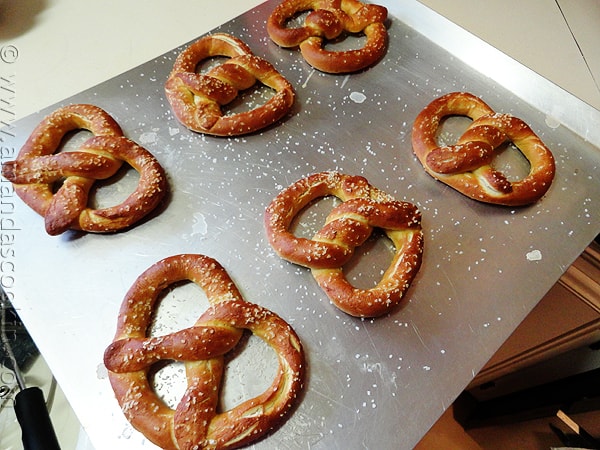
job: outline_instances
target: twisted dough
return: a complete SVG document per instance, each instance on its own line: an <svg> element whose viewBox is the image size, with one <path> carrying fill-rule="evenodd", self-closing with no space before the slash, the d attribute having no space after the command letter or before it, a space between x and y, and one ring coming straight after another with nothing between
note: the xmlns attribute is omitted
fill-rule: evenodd
<svg viewBox="0 0 600 450"><path fill-rule="evenodd" d="M154 443L164 449L225 449L243 446L259 438L282 423L297 399L304 381L304 355L299 338L288 324L274 313L260 306L245 301L223 267L215 260L205 256L188 254L169 257L153 265L141 275L127 293L120 310L116 334L113 342L105 351L104 362L109 371L109 378L118 401L125 415L132 425ZM245 329L250 330L274 349L278 357L279 369L271 386L261 395L245 401L227 412L217 412L219 393L225 364L223 355L235 347ZM192 327L165 336L148 337L147 333L158 297L167 287L182 280L191 280L203 289L210 303L209 308ZM187 378L187 389L175 411L163 403L151 387L148 375L152 365L161 360L184 361Z"/></svg>
<svg viewBox="0 0 600 450"><path fill-rule="evenodd" d="M364 4L356 0L285 0L274 9L267 22L267 31L272 40L280 46L286 48L299 46L302 55L310 65L321 71L329 73L348 73L358 71L374 64L383 57L387 48L388 36L385 24L387 17L387 9L381 5ZM362 33L366 36L366 43L361 49L342 51L329 51L324 49L325 41L331 41L341 36L344 32L353 34ZM311 11L306 17L304 26L297 28L286 28L287 22L304 11Z"/></svg>
<svg viewBox="0 0 600 450"><path fill-rule="evenodd" d="M60 234L70 228L93 232L109 232L127 228L138 221L154 209L165 195L167 187L164 171L156 159L146 150L122 135L120 127L108 113L93 105L78 104L61 107L45 118L34 130L20 151L15 161L6 162L2 168L2 175L14 184L14 189L21 199L45 219L46 232L51 235ZM121 203L115 206L101 209L88 208L88 194L95 181L113 176L121 166L124 161L141 174L137 188ZM74 151L56 153L66 133L78 129L87 129L94 135ZM54 185L62 180L61 186L53 193Z"/></svg>
<svg viewBox="0 0 600 450"><path fill-rule="evenodd" d="M553 180L555 172L555 163L551 152L525 122L515 117L505 114L497 114L482 100L469 93L450 93L435 100L422 110L415 120L412 132L412 144L414 152L425 169L430 175L467 196L479 201L512 206L524 205L536 202L547 192ZM495 150L505 142L512 142L529 161L530 169L528 175L517 181L509 181L506 176L492 166ZM436 140L436 134L442 120L451 115L466 116L474 120L455 145L439 147Z"/></svg>
<svg viewBox="0 0 600 450"><path fill-rule="evenodd" d="M265 227L267 236L272 246L281 257L291 262L310 268L314 278L335 305L348 314L361 317L376 317L388 312L399 303L421 266L423 243L419 212L415 206L407 202L400 202L369 184L364 177L346 175L335 172L321 172L300 180L284 190L267 207L265 215ZM383 229L395 246L395 256L378 285L370 289L359 289L351 286L344 275L342 266L352 257L355 248L366 241L375 227ZM310 201L333 194L344 202L333 209L327 218L324 227L311 239L294 236L289 229L294 218Z"/></svg>
<svg viewBox="0 0 600 450"><path fill-rule="evenodd" d="M295 95L291 84L267 61L254 55L246 44L234 37L223 33L218 33L201 38L192 44L178 56L165 86L166 96L178 120L193 131L220 136L240 135L257 131L274 123L286 115L292 107ZM253 86L257 81L274 90L274 94L266 103L251 110L224 116L221 107L230 103L237 97L239 92ZM197 66L203 61L214 56L222 56L230 58L225 62L211 69L205 74L196 73Z"/></svg>

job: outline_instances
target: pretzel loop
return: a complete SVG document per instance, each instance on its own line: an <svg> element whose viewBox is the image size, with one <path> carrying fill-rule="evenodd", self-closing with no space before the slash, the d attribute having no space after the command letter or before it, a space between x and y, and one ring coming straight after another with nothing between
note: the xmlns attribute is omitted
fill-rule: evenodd
<svg viewBox="0 0 600 450"><path fill-rule="evenodd" d="M479 98L467 93L451 93L434 100L417 116L413 125L412 140L413 150L427 172L433 177L472 198L484 202L514 206L530 204L540 199L548 190L553 180L555 172L555 163L551 152L525 122L515 117L505 114L497 114ZM520 180L512 181L504 174L493 167L493 160L499 148L507 142L512 142L529 162L529 173ZM455 115L466 116L472 119L472 123L454 145L438 146L436 137L440 124L444 118Z"/></svg>
<svg viewBox="0 0 600 450"><path fill-rule="evenodd" d="M323 172L301 179L280 193L267 208L265 215L265 226L268 239L275 250L281 257L291 262L310 268L315 279L336 306L350 315L362 317L373 317L383 315L399 303L420 267L423 244L419 212L415 206L407 202L400 202L372 186L362 177L354 177L334 172ZM394 244L395 252L392 263L377 286L371 289L359 289L352 287L345 277L342 266L353 256L354 250L368 239L374 228L381 228ZM344 202L330 212L323 227L310 239L295 236L288 230L294 218L311 201L328 195L334 195Z"/></svg>
<svg viewBox="0 0 600 450"><path fill-rule="evenodd" d="M251 133L273 124L290 111L295 95L291 84L267 61L254 55L246 44L234 37L223 33L217 33L202 38L192 44L178 56L165 86L166 96L177 119L191 130L212 135L227 136ZM239 92L254 86L258 82L274 90L273 96L263 104L253 109L235 114L224 115L222 108L238 97ZM229 58L223 64L217 65L205 73L196 73L197 66L202 62L214 56L221 56Z"/></svg>
<svg viewBox="0 0 600 450"><path fill-rule="evenodd" d="M105 351L104 360L113 389L127 419L152 442L164 449L219 448L236 448L257 439L281 423L293 405L302 387L304 372L304 358L300 340L290 326L277 315L261 306L244 301L233 282L219 263L204 255L176 255L158 262L145 271L136 281L127 294L122 305L114 341ZM219 391L225 365L223 356L238 343L244 330L249 330L273 348L279 360L279 370L272 384L265 392L238 405L228 411L218 413ZM209 307L193 326L164 336L150 337L146 335L156 303L162 291L169 286L183 280L190 280L203 289L209 301ZM188 388L174 411L163 403L150 385L149 374L152 365L162 360L184 361Z"/></svg>
<svg viewBox="0 0 600 450"><path fill-rule="evenodd" d="M356 0L285 0L274 9L267 22L267 31L272 40L280 46L288 48L299 46L302 55L310 65L321 71L329 73L348 73L358 71L374 64L385 55L388 38L385 22L387 18L387 9L381 5L364 4ZM344 33L363 34L367 37L363 48L343 51L329 51L324 48L326 42L340 37ZM310 10L302 27L289 28L285 25L297 15Z"/></svg>
<svg viewBox="0 0 600 450"><path fill-rule="evenodd" d="M14 184L15 191L31 208L44 217L46 230L51 235L61 234L69 228L92 232L109 232L128 227L138 221L156 207L166 192L166 178L162 167L150 153L122 135L120 127L104 110L91 105L70 105L57 110L45 118L34 130L14 161L6 162L2 168L2 175ZM141 174L137 188L121 203L112 207L97 209L88 206L88 194L95 181L110 178L121 168L124 161ZM84 128L94 135L73 151L56 153L67 132ZM60 187L54 193L54 184L62 181Z"/></svg>

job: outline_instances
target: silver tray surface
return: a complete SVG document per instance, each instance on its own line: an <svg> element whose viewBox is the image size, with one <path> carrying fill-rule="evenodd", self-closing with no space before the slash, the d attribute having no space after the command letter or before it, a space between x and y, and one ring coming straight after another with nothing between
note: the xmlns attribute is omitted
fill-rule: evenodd
<svg viewBox="0 0 600 450"><path fill-rule="evenodd" d="M175 58L185 45L60 103L95 103L115 117L128 137L148 148L167 169L171 191L168 204L150 219L128 231L107 236L69 232L55 238L44 234L42 219L15 197L13 222L14 252L15 281L8 289L22 317L96 448L152 448L126 421L114 399L101 356L113 337L120 302L132 282L148 267L163 257L181 253L201 253L217 259L227 270L247 300L272 309L292 325L304 343L308 361L308 377L303 398L285 425L254 448L412 448L600 230L600 184L594 178L600 164L600 113L417 3L382 1L389 9L390 46L384 59L367 71L350 75L327 75L311 69L295 50L280 49L267 38L264 22L278 1L269 1L218 28L242 38L257 55L267 58L296 87L297 100L293 113L280 123L254 135L221 139L191 132L176 121L164 96L163 86ZM327 169L362 176L398 199L415 203L422 211L425 242L423 265L401 306L384 318L364 320L349 317L332 306L307 270L281 260L269 246L263 231L263 209L282 188L307 175ZM498 112L515 114L529 124L554 153L558 175L548 193L538 204L517 209L475 203L426 175L411 151L410 138L412 122L420 110L433 99L450 91L467 91L480 96ZM272 354L252 338L247 349L252 356L235 358L226 380L228 400L250 395L270 376ZM201 293L189 285L170 291L161 308L172 329L194 321L202 309ZM388 257L387 245L374 240L352 273L363 280L380 273L374 261ZM3 145L19 149L39 120L59 104L12 124L17 136ZM314 230L331 204L324 202L304 214L298 227ZM163 377L165 397L175 402L180 388L180 369L175 367ZM131 183L126 175L122 181L105 187L101 198L109 202L123 195Z"/></svg>

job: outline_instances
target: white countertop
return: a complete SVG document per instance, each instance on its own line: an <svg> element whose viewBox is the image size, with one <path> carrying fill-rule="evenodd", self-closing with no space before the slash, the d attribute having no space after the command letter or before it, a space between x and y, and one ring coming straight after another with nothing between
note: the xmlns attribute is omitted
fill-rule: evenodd
<svg viewBox="0 0 600 450"><path fill-rule="evenodd" d="M597 44L600 40L600 3L595 0L526 0L495 0L483 2L475 0L419 0L424 4L559 86L600 110L600 50Z"/></svg>

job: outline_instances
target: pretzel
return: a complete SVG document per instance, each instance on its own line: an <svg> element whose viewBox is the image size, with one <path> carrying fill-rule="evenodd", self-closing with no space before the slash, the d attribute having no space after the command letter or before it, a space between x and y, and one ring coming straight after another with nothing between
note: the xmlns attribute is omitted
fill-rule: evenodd
<svg viewBox="0 0 600 450"><path fill-rule="evenodd" d="M387 194L370 185L365 178L332 172L322 172L303 178L281 192L267 207L265 215L265 226L268 240L279 256L293 263L310 268L313 276L319 285L338 308L350 315L358 317L378 317L388 312L399 303L420 268L423 246L423 240L420 222L420 213L412 203L397 201ZM359 289L352 286L345 278L342 267L353 256L354 250L368 239L374 228L382 228L395 246L395 253L391 264L377 285L370 289ZM335 196L344 202L330 212L322 229L311 239L294 236L290 229L294 217L313 200L330 195Z"/></svg>
<svg viewBox="0 0 600 450"><path fill-rule="evenodd" d="M13 183L15 191L23 201L44 218L47 234L58 235L70 228L91 232L112 232L131 226L153 210L164 196L167 187L165 174L161 166L149 152L122 135L120 127L109 114L94 105L76 104L60 108L49 115L36 127L20 151L15 161L6 162L2 168L2 175ZM124 161L140 173L138 187L119 205L101 209L88 208L88 194L95 181L112 177L121 166ZM94 135L74 151L56 153L65 135L69 132L77 129L87 129ZM53 192L55 184L63 181L57 191Z"/></svg>
<svg viewBox="0 0 600 450"><path fill-rule="evenodd" d="M104 360L115 395L125 415L132 425L154 443L164 449L219 449L238 448L259 438L282 423L297 399L304 382L304 355L299 338L288 324L274 313L258 305L245 301L223 267L214 259L201 255L186 254L168 257L154 264L137 279L126 295L121 307L115 338L105 351ZM223 355L235 347L246 328L273 348L279 359L279 370L271 386L263 393L224 412L217 412L220 386L225 365ZM164 336L148 337L147 333L158 298L167 287L182 280L190 280L203 289L209 301L209 307L193 326ZM187 380L187 389L175 410L167 406L150 386L149 373L154 364L165 360L183 361L185 365Z"/></svg>
<svg viewBox="0 0 600 450"><path fill-rule="evenodd" d="M359 71L376 63L386 52L388 40L387 30L384 23L387 19L387 9L381 5L364 4L356 0L285 0L273 10L267 22L267 31L272 40L281 47L289 48L299 46L302 55L309 64L322 72L333 73L347 73ZM329 51L324 48L325 42L339 38L344 33L363 34L367 37L365 45L360 49L341 51ZM299 14L307 11L311 11L305 18L304 26L297 28L286 28L287 22Z"/></svg>
<svg viewBox="0 0 600 450"><path fill-rule="evenodd" d="M291 84L267 61L254 55L246 44L235 37L222 33L217 33L200 38L183 51L177 58L165 86L166 96L176 117L180 122L193 131L220 136L229 136L251 133L273 124L286 115L292 107L295 95ZM239 92L249 88L259 82L275 91L274 95L264 104L251 110L229 115L223 115L222 106L228 104L238 97ZM197 66L203 61L216 56L228 57L228 61L214 67L205 74L196 73Z"/></svg>
<svg viewBox="0 0 600 450"><path fill-rule="evenodd" d="M414 152L426 171L434 178L450 186L465 195L479 201L496 204L515 206L531 204L539 200L548 190L553 180L555 172L555 163L552 153L526 123L515 117L505 114L497 114L482 100L471 94L458 92L445 95L433 101L417 116L412 129L412 144ZM530 167L528 175L517 181L510 181L504 174L493 167L493 159L498 148L506 142L512 142L528 160ZM455 145L438 147L436 133L443 119L453 115L466 116L474 120Z"/></svg>

